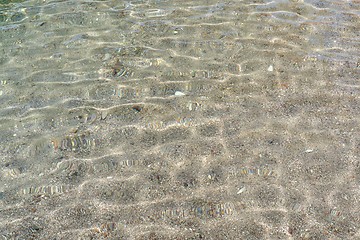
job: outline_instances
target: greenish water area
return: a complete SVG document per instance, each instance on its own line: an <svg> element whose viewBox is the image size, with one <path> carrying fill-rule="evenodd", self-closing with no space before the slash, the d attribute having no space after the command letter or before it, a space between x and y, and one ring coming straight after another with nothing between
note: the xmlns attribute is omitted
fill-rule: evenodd
<svg viewBox="0 0 360 240"><path fill-rule="evenodd" d="M20 3L25 1L23 0L17 0L13 1L9 0L2 0L0 1L1 7L2 9L0 10L4 9L5 8L7 4L16 3Z"/></svg>
<svg viewBox="0 0 360 240"><path fill-rule="evenodd" d="M196 1L154 0L101 1L69 0L31 0L27 1L0 1L0 240L15 239L163 239L235 239L360 239L360 2L356 0L200 0Z"/></svg>

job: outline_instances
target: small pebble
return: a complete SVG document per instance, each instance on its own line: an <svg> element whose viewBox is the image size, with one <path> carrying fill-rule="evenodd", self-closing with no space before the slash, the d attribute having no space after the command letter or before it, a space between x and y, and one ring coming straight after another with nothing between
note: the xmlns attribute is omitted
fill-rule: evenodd
<svg viewBox="0 0 360 240"><path fill-rule="evenodd" d="M313 149L308 149L304 152L309 153L313 152Z"/></svg>
<svg viewBox="0 0 360 240"><path fill-rule="evenodd" d="M90 123L90 124L94 123L97 117L98 116L94 113L93 113L88 116L87 117L86 122Z"/></svg>
<svg viewBox="0 0 360 240"><path fill-rule="evenodd" d="M137 111L138 112L140 112L142 109L142 107L138 105L135 105L131 108Z"/></svg>
<svg viewBox="0 0 360 240"><path fill-rule="evenodd" d="M103 120L106 119L106 118L108 114L108 112L106 111L102 111L101 116L102 121Z"/></svg>
<svg viewBox="0 0 360 240"><path fill-rule="evenodd" d="M267 70L271 72L273 71L273 67L274 66L270 65Z"/></svg>
<svg viewBox="0 0 360 240"><path fill-rule="evenodd" d="M46 22L38 22L40 23L36 23L35 26L38 27L45 25Z"/></svg>

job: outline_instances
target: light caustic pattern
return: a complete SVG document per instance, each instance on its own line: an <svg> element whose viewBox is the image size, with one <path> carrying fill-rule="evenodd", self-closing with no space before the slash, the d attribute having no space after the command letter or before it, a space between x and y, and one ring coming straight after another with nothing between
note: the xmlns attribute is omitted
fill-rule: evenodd
<svg viewBox="0 0 360 240"><path fill-rule="evenodd" d="M0 1L0 36L2 47L0 57L0 114L0 206L8 209L0 223L0 236L6 239L80 239L103 238L126 239L313 239L360 239L359 192L359 97L359 1L324 0L298 1L139 0L125 1ZM24 216L24 208L36 212L36 217Z"/></svg>
<svg viewBox="0 0 360 240"><path fill-rule="evenodd" d="M229 175L234 176L245 176L252 177L250 176L265 177L274 177L276 176L276 172L274 170L267 166L260 166L258 167L240 167L239 169L235 169L233 168L229 170Z"/></svg>
<svg viewBox="0 0 360 240"><path fill-rule="evenodd" d="M38 187L33 186L24 188L18 192L22 195L26 195L33 194L31 195L40 194L46 194L50 195L57 194L61 194L67 191L68 191L69 187L64 185L51 185L47 186L36 186Z"/></svg>
<svg viewBox="0 0 360 240"><path fill-rule="evenodd" d="M229 202L205 202L203 203L196 203L192 206L166 209L159 212L158 214L161 219L166 220L173 218L191 218L212 219L216 219L230 216L236 214L235 208L233 203Z"/></svg>
<svg viewBox="0 0 360 240"><path fill-rule="evenodd" d="M60 141L56 139L52 140L51 142L55 151L59 150L64 151L73 151L75 152L80 151L84 151L89 150L95 148L98 144L98 140L91 138L89 134L79 134L71 135L67 136Z"/></svg>

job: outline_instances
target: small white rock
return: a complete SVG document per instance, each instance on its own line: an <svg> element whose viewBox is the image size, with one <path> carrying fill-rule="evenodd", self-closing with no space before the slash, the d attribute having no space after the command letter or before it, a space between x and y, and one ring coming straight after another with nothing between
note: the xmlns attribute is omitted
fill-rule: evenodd
<svg viewBox="0 0 360 240"><path fill-rule="evenodd" d="M313 152L313 149L308 149L304 152L309 153Z"/></svg>
<svg viewBox="0 0 360 240"><path fill-rule="evenodd" d="M111 58L111 54L107 53L104 55L103 61L106 61L110 59Z"/></svg>
<svg viewBox="0 0 360 240"><path fill-rule="evenodd" d="M176 91L175 94L175 96L185 96L186 94L182 92L178 91Z"/></svg>
<svg viewBox="0 0 360 240"><path fill-rule="evenodd" d="M267 70L271 72L274 70L272 65L270 65Z"/></svg>

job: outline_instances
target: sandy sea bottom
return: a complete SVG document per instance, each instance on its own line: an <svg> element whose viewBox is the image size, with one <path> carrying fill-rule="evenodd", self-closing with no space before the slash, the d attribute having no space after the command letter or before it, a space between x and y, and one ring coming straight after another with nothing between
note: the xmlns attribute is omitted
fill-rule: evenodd
<svg viewBox="0 0 360 240"><path fill-rule="evenodd" d="M360 239L360 158L359 116L360 110L359 1L295 0L273 1L213 1L136 0L132 1L0 1L0 195L0 239L221 239Z"/></svg>

